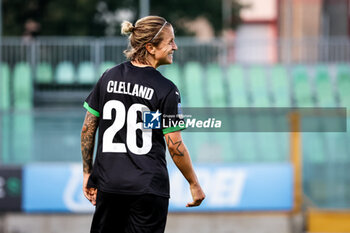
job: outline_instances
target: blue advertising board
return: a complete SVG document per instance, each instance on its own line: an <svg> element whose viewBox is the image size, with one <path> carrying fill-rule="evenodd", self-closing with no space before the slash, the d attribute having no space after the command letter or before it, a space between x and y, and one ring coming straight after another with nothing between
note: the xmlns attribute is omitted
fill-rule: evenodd
<svg viewBox="0 0 350 233"><path fill-rule="evenodd" d="M187 211L197 212L220 211L252 211L291 210L293 203L293 177L292 166L289 164L265 164L260 165L206 165L194 166L203 189L206 194L206 198L200 207L192 208L185 208L186 204L191 201L189 186L179 170L173 166L169 168L171 195L169 206L169 211L178 211L182 212ZM25 166L23 170L23 210L27 212L91 212L95 209L85 198L82 192L82 186L83 178L81 164L34 164Z"/></svg>

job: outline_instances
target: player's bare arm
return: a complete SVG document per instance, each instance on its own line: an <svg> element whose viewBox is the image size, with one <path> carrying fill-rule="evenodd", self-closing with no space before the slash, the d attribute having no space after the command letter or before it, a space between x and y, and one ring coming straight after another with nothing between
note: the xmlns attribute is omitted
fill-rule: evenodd
<svg viewBox="0 0 350 233"><path fill-rule="evenodd" d="M95 116L89 112L87 112L85 118L82 129L81 134L81 148L83 164L84 181L83 182L83 190L84 194L89 201L91 201L91 203L95 205L96 201L96 196L97 190L93 188L88 188L87 185L88 180L92 170L93 154L94 147L95 141L95 135L97 130L98 124L98 117Z"/></svg>
<svg viewBox="0 0 350 233"><path fill-rule="evenodd" d="M198 179L193 168L189 153L182 139L180 131L170 133L166 134L165 137L167 144L169 152L174 162L189 183L190 185L190 189L193 201L185 205L188 207L199 206L204 199L205 195L201 188L200 183L199 185Z"/></svg>

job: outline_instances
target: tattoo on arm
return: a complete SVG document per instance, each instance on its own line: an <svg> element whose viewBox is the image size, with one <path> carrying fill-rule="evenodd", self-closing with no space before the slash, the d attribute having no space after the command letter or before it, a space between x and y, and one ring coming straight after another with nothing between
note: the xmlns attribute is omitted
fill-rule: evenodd
<svg viewBox="0 0 350 233"><path fill-rule="evenodd" d="M170 154L172 157L177 156L184 156L184 152L180 150L179 146L180 147L182 143L182 140L175 142L174 143L170 136L168 136L167 139L167 143L169 150ZM175 147L175 149L171 149L170 151L170 148L172 148Z"/></svg>
<svg viewBox="0 0 350 233"><path fill-rule="evenodd" d="M88 112L87 112L82 130L81 135L81 148L83 164L83 169L84 173L91 173L92 168L93 152L95 140L95 136L97 128L98 122L98 118L90 113Z"/></svg>

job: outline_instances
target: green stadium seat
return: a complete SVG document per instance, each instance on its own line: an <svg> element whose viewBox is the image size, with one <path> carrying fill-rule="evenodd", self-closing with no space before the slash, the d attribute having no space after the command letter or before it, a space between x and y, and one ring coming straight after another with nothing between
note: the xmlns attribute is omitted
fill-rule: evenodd
<svg viewBox="0 0 350 233"><path fill-rule="evenodd" d="M72 84L74 83L74 79L75 73L74 67L72 63L67 61L65 61L58 64L56 70L56 82L59 84Z"/></svg>
<svg viewBox="0 0 350 233"><path fill-rule="evenodd" d="M39 63L36 67L36 78L35 80L37 84L49 84L53 83L53 72L52 68L50 64L46 62L41 62L43 63Z"/></svg>
<svg viewBox="0 0 350 233"><path fill-rule="evenodd" d="M350 66L348 65L339 65L337 68L337 84L340 100L340 106L345 107L346 107L349 112L350 108Z"/></svg>
<svg viewBox="0 0 350 233"><path fill-rule="evenodd" d="M78 79L78 83L83 84L92 84L97 80L94 67L94 64L91 62L86 61L79 64L77 72Z"/></svg>
<svg viewBox="0 0 350 233"><path fill-rule="evenodd" d="M229 90L230 106L238 108L244 108L249 107L249 103L245 79L244 70L242 66L238 65L230 65L227 70L227 78ZM231 139L231 148L233 152L231 156L233 156L235 161L240 162L252 162L256 161L257 157L255 146L256 141L254 137L252 132L234 132ZM237 115L232 119L232 123L236 129L241 127L239 126L244 126L245 130L250 130L247 128L253 124L251 124L252 118L244 115Z"/></svg>
<svg viewBox="0 0 350 233"><path fill-rule="evenodd" d="M225 96L224 83L223 74L223 70L219 65L215 64L209 64L206 69L207 85L208 95L209 99L209 103L211 107L225 107L227 106Z"/></svg>
<svg viewBox="0 0 350 233"><path fill-rule="evenodd" d="M270 107L268 92L268 88L266 76L266 72L264 71L263 67L257 66L252 66L249 70L249 82L250 90L252 98L252 107Z"/></svg>
<svg viewBox="0 0 350 233"><path fill-rule="evenodd" d="M249 107L248 96L246 92L246 88L245 81L244 72L242 67L237 65L233 65L228 68L227 73L227 79L230 91L229 92L230 102L232 107Z"/></svg>
<svg viewBox="0 0 350 233"><path fill-rule="evenodd" d="M184 107L208 107L208 105L205 101L205 94L203 88L204 77L203 68L199 63L195 62L189 62L185 64L183 72L184 78L184 89L182 101ZM212 154L207 153L206 149L209 144L209 140L208 133L198 132L190 134L192 144L191 146L194 153L190 156L193 157L195 161L199 162L203 162L212 161Z"/></svg>
<svg viewBox="0 0 350 233"><path fill-rule="evenodd" d="M13 79L14 101L14 105L15 109L27 110L32 108L33 104L33 91L32 76L31 69L28 63L19 63L15 65Z"/></svg>
<svg viewBox="0 0 350 233"><path fill-rule="evenodd" d="M314 107L314 104L312 98L311 87L309 82L309 78L306 67L300 65L294 68L293 69L292 74L293 82L294 96L296 103L296 107Z"/></svg>
<svg viewBox="0 0 350 233"><path fill-rule="evenodd" d="M172 81L178 88L180 91L181 93L182 86L181 73L180 68L178 64L174 63L175 64L168 65L163 68L164 69L162 73L163 73L165 77Z"/></svg>
<svg viewBox="0 0 350 233"><path fill-rule="evenodd" d="M271 80L270 84L271 86L272 94L274 101L274 107L289 107L291 106L291 102L290 87L287 74L287 71L285 67L281 65L274 65L270 70Z"/></svg>
<svg viewBox="0 0 350 233"><path fill-rule="evenodd" d="M315 83L314 83L316 91L316 97L318 102L318 106L321 107L335 107L336 105L335 97L333 93L333 88L332 84L328 70L328 66L320 65L316 67L316 70Z"/></svg>
<svg viewBox="0 0 350 233"><path fill-rule="evenodd" d="M0 111L5 111L9 109L10 107L10 70L7 64L5 63L1 63L1 71L0 90Z"/></svg>
<svg viewBox="0 0 350 233"><path fill-rule="evenodd" d="M101 76L106 70L111 68L115 66L116 65L115 62L109 61L105 61L101 63L98 70L99 72L98 76L99 75Z"/></svg>
<svg viewBox="0 0 350 233"><path fill-rule="evenodd" d="M204 97L205 95L203 89L203 76L202 67L199 63L193 62L188 62L185 66L184 68L185 86L185 99L184 105L186 105L186 107L206 107L208 103L205 103ZM181 94L184 95L184 93Z"/></svg>

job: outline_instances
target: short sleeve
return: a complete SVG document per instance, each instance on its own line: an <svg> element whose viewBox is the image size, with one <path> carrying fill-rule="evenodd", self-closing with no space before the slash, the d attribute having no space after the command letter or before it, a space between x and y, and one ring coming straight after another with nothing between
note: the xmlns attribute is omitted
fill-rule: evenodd
<svg viewBox="0 0 350 233"><path fill-rule="evenodd" d="M98 117L100 116L99 108L100 92L100 85L102 77L101 77L91 92L85 100L84 105L83 105L86 110L95 116Z"/></svg>
<svg viewBox="0 0 350 233"><path fill-rule="evenodd" d="M181 99L179 90L175 87L174 87L167 95L162 103L160 111L161 111L164 123L162 127L163 134L165 134L185 129L185 128L182 116L181 103Z"/></svg>

